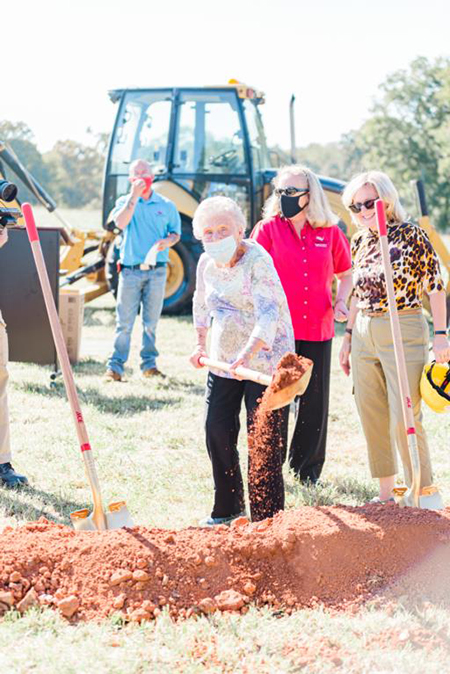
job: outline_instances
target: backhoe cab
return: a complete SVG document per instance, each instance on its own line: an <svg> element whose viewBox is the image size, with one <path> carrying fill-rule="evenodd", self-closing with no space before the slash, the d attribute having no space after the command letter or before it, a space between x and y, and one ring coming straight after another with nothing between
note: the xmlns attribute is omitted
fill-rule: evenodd
<svg viewBox="0 0 450 674"><path fill-rule="evenodd" d="M137 159L145 159L156 167L155 190L169 198L176 204L182 218L182 234L180 242L170 250L165 305L165 313L177 313L189 308L195 285L195 272L197 261L202 251L201 244L193 237L192 220L196 208L202 199L216 195L224 195L232 198L240 205L246 216L249 229L260 219L262 206L270 191L270 182L277 170L272 167L259 108L264 102L264 94L232 80L227 86L195 88L151 89L127 89L110 91L110 99L119 106L111 139L106 165L103 210L103 222L106 229L113 228L109 216L117 198L129 191L128 173L131 162ZM339 196L344 184L335 180L323 179L323 184L335 209L343 218L347 218L340 203ZM107 275L110 286L113 290L117 282L115 267L117 249L111 246Z"/></svg>

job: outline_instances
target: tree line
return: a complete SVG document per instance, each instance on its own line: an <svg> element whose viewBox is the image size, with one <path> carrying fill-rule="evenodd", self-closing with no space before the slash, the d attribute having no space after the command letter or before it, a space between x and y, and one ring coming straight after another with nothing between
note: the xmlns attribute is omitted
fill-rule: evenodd
<svg viewBox="0 0 450 674"><path fill-rule="evenodd" d="M6 121L0 121L0 140L4 141L24 166L58 204L72 208L99 207L101 203L101 189L108 134L94 134L88 130L92 138L92 144L88 145L71 140L58 140L50 151L42 153L37 148L32 130L23 122ZM35 195L28 190L6 166L4 167L8 179L18 184L21 201L37 202Z"/></svg>
<svg viewBox="0 0 450 674"><path fill-rule="evenodd" d="M441 57L432 61L419 56L406 68L393 73L382 83L367 120L361 127L346 134L338 141L326 144L312 144L297 149L297 158L318 173L347 180L354 174L363 170L378 168L388 173L400 191L402 200L409 211L415 213L414 197L409 184L411 180L423 179L433 222L439 229L447 229L450 218L450 59ZM84 145L72 140L58 141L51 151L41 154L37 148L31 129L23 122L2 121L0 125L0 139L7 141L27 168L58 203L70 207L99 206L105 153L109 134L92 134L92 144ZM289 154L281 148L273 148L288 162ZM26 198L33 199L33 195L26 194Z"/></svg>
<svg viewBox="0 0 450 674"><path fill-rule="evenodd" d="M298 149L297 155L299 160L321 174L348 180L353 174L370 169L380 169L389 174L399 190L402 201L411 214L416 214L416 208L410 181L420 179L424 181L429 210L434 225L443 231L450 227L450 58L441 58L431 61L419 56L407 68L393 72L379 88L379 94L372 107L369 118L359 129L347 133L337 142L323 145L313 144Z"/></svg>

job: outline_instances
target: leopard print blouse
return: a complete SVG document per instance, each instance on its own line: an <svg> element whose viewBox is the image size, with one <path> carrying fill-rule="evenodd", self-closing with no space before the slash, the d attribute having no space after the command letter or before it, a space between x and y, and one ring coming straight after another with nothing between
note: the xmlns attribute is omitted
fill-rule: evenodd
<svg viewBox="0 0 450 674"><path fill-rule="evenodd" d="M421 308L423 291L429 294L445 289L437 256L425 231L420 227L411 223L406 223L388 225L388 244L397 306L397 310ZM368 229L357 231L351 242L354 294L358 300L357 307L363 311L384 313L388 311L388 305L378 232Z"/></svg>

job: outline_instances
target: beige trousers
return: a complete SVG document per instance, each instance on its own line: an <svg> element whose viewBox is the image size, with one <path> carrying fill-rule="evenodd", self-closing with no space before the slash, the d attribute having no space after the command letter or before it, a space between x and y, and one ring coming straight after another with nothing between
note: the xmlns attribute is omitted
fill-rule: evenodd
<svg viewBox="0 0 450 674"><path fill-rule="evenodd" d="M11 461L10 442L9 416L7 394L8 370L7 372L8 356L8 340L6 331L6 327L0 311L0 464L9 462Z"/></svg>
<svg viewBox="0 0 450 674"><path fill-rule="evenodd" d="M398 472L396 446L400 454L406 483L411 485L411 468L396 369L395 358L388 313L381 316L371 317L358 313L352 336L351 359L356 403L367 442L370 468L372 476L378 478L394 475ZM399 318L409 384L415 421L421 470L421 487L432 485L432 473L428 445L422 424L421 401L419 386L423 368L428 359L429 330L427 322L423 314L400 314Z"/></svg>

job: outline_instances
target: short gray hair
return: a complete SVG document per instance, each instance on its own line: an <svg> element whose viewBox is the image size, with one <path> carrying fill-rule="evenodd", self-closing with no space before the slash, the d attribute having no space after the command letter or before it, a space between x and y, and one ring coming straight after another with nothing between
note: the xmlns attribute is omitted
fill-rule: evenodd
<svg viewBox="0 0 450 674"><path fill-rule="evenodd" d="M129 171L130 176L131 174L138 165L142 164L146 165L150 172L153 174L155 173L155 167L151 163L144 159L136 159L130 164Z"/></svg>
<svg viewBox="0 0 450 674"><path fill-rule="evenodd" d="M350 212L351 217L355 224L360 225L358 220L349 208L353 201L354 196L359 189L366 185L372 185L377 192L380 199L385 203L387 220L391 223L401 223L405 221L407 217L406 212L401 204L397 190L392 181L386 173L375 170L371 170L359 174L353 177L346 187L342 195L342 200L344 205Z"/></svg>
<svg viewBox="0 0 450 674"><path fill-rule="evenodd" d="M201 239L205 228L210 220L219 217L234 224L240 231L245 232L246 226L246 222L244 214L238 204L229 197L221 196L215 196L206 199L200 203L195 212L193 220L193 231L194 235L197 239Z"/></svg>

